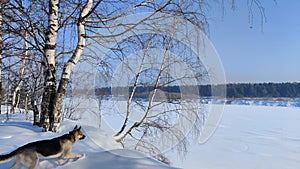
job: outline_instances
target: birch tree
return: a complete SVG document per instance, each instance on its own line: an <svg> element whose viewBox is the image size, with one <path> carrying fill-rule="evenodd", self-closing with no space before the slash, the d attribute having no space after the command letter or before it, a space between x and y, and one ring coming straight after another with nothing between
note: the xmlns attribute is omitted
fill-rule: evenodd
<svg viewBox="0 0 300 169"><path fill-rule="evenodd" d="M103 79L109 79L107 83L101 84L105 91L111 85L112 94L108 97L113 97L116 102L110 109L123 118L120 123L120 129L116 130L115 137L116 141L120 142L127 148L133 148L144 152L166 163L170 163L164 155L163 149L149 137L158 137L162 134L166 134L168 137L162 137L162 144L167 145L176 142L177 152L187 152L188 139L198 137L201 130L201 125L206 117L205 111L202 111L201 107L194 102L199 95L197 95L198 88L194 86L183 86L181 89L186 91L185 95L177 95L169 96L170 92L161 91L169 85L174 85L174 82L182 80L189 81L189 79L195 78L200 82L205 82L205 78L212 78L207 76L207 72L201 62L195 58L185 46L181 44L170 36L159 36L160 33L164 35L165 31L157 31L157 34L140 36L134 32L132 36L115 45L111 52L102 60L106 61L100 69L100 73L99 77ZM161 8L159 11L176 15L185 18L199 27L202 31L206 31L208 25L205 14L206 0L201 5L193 1L177 4L172 1L166 8ZM185 75L172 77L170 74L173 65L179 65L180 61L189 64L188 69L194 71L194 76ZM151 69L145 65L158 64L155 61L151 62L149 58L157 58L158 53L150 52L154 48L160 48L163 52L159 66ZM178 125L171 122L177 116L189 123L195 124L191 129L189 135L185 129L189 127L181 123ZM174 52L183 58L179 60L173 59L169 56L168 52ZM127 55L143 49L140 55L131 58ZM249 7L251 12L254 2L258 6L259 10L263 11L261 4L253 1ZM188 8L199 5L199 11L194 11ZM150 89L150 92L141 93L138 88L143 90ZM178 7L177 11L172 8L168 8L174 4ZM150 29L156 26L154 21L149 27L144 26ZM132 76L125 73L127 72L135 73ZM184 23L178 22L177 26L184 25ZM235 4L232 0L232 8L234 9ZM114 111L114 107L119 107L119 109ZM98 35L98 37L105 38L105 36ZM176 32L175 25L174 27L174 34ZM112 86L113 82L117 86ZM128 80L132 83L127 84ZM145 61L148 56L148 62ZM138 109L138 115L135 114ZM109 25L113 27L116 25ZM115 36L120 35L116 33ZM179 73L178 71L173 71Z"/></svg>
<svg viewBox="0 0 300 169"><path fill-rule="evenodd" d="M9 25L10 32L22 38L29 46L32 51L38 51L43 56L41 60L37 60L37 62L42 64L44 72L44 89L41 106L41 115L39 124L43 127L45 131L51 130L56 131L57 125L60 121L61 115L61 105L70 72L78 60L85 44L84 22L94 1L87 1L85 5L80 3L63 2L64 10L72 9L72 11L60 11L59 4L61 3L57 0L41 1L27 1L25 2L16 0L9 3L10 11L6 15L10 20L11 25ZM65 27L65 25L78 25L78 44L75 50L61 46L57 47L57 37L59 30ZM57 79L57 65L59 56L65 54L73 53L73 56L66 62L65 67L61 72L62 74L61 81ZM81 14L78 19L76 15L79 11ZM75 8L65 7L66 4L74 7ZM35 108L37 101L32 101ZM57 80L60 83L57 90ZM28 37L24 36L24 32L27 33ZM34 61L33 57L27 59ZM46 21L43 16L48 16ZM54 127L54 119L56 123ZM68 14L68 17L63 15ZM59 44L62 44L61 39ZM48 1L48 7L46 5Z"/></svg>
<svg viewBox="0 0 300 169"><path fill-rule="evenodd" d="M52 130L57 131L58 125L61 119L62 103L65 93L66 86L68 85L70 73L78 61L83 50L86 44L86 38L90 39L100 37L94 35L98 28L105 28L106 23L113 21L123 16L133 13L139 8L143 8L147 11L157 12L166 9L165 12L176 12L179 8L173 9L171 7L172 5L176 7L176 3L172 3L172 0L157 2L152 1L130 2L115 2L95 1L89 0L84 2L51 0L47 1L27 1L13 0L9 2L10 7L10 11L6 14L12 24L9 26L12 32L27 41L30 49L39 52L43 57L40 61L44 67L44 88L43 97L41 105L41 125L45 131ZM70 36L71 32L77 28L76 37ZM193 14L189 16L191 20L197 21ZM29 38L27 40L24 36L24 32L28 33ZM114 38L110 35L102 35L106 38ZM65 42L75 41L76 45ZM190 6L195 2L187 4ZM60 37L69 38L66 40ZM62 70L58 66L62 65ZM128 30L133 28L128 27ZM58 73L62 74L59 77Z"/></svg>
<svg viewBox="0 0 300 169"><path fill-rule="evenodd" d="M48 11L48 25L45 35L45 44L44 49L45 65L46 69L45 70L45 87L43 95L41 114L41 124L42 124L45 131L52 130L54 117L53 110L54 112L54 106L56 94L56 64L55 53L57 37L58 27L59 27L58 18L59 12L58 14L59 6L59 0L49 0Z"/></svg>
<svg viewBox="0 0 300 169"><path fill-rule="evenodd" d="M50 130L57 131L62 115L62 103L65 95L67 84L68 86L71 71L78 61L84 48L86 44L86 38L96 38L92 36L87 36L86 30L88 26L89 33L93 33L95 29L103 27L103 22L108 22L119 18L135 10L140 7L148 5L152 1L142 2L137 4L124 11L117 9L121 11L114 11L112 17L108 17L104 19L99 19L99 16L103 11L97 7L104 2L100 1L93 2L93 0L89 0L81 7L80 7L79 17L75 19L77 27L77 44L75 50L71 53L73 53L69 60L65 63L62 72L59 82L58 89L54 101L54 110L50 109L53 114L52 115L54 119L50 116ZM112 35L107 35L108 38ZM41 112L44 113L44 111ZM166 3L167 4L170 2ZM111 11L106 11L109 12ZM43 127L46 128L48 127Z"/></svg>
<svg viewBox="0 0 300 169"><path fill-rule="evenodd" d="M16 85L12 95L13 96L12 99L11 112L15 113L15 108L19 106L18 105L20 100L20 93L22 85L23 85L25 73L26 64L28 56L28 42L27 44L28 37L29 36L25 35L26 41L25 40L24 48L25 50L21 60L22 60L20 71L19 80Z"/></svg>
<svg viewBox="0 0 300 169"><path fill-rule="evenodd" d="M2 89L2 55L3 39L3 32L2 28L3 24L2 23L3 17L2 12L3 14L3 7L2 9L3 3L3 1L1 0L0 3L0 108L2 104L2 92L3 94ZM0 115L1 113L1 108L0 110Z"/></svg>
<svg viewBox="0 0 300 169"><path fill-rule="evenodd" d="M155 13L159 12L171 14L185 18L203 30L207 30L207 21L205 13L209 4L209 1L199 1L195 0L189 1L175 1L171 0L155 1L150 0L146 1L95 1L91 0L81 1L73 1L69 0L63 1L56 0L40 1L36 1L28 0L24 1L18 0L11 0L9 3L10 8L6 15L13 24L9 25L12 32L20 37L29 44L29 49L39 53L43 57L39 62L44 68L44 89L41 107L41 124L45 131L51 130L56 131L59 126L62 114L62 102L65 95L66 86L68 85L70 73L80 58L81 54L87 43L93 39L98 38L106 39L107 42L111 41L116 37L122 34L116 35L111 34L107 35L97 35L98 29L106 29L110 23L124 16L143 11ZM127 32L134 28L134 24L125 26L120 24L111 26L116 28L121 26L126 27L123 33ZM26 31L29 37L26 41L24 35ZM234 7L235 1L232 1Z"/></svg>
<svg viewBox="0 0 300 169"><path fill-rule="evenodd" d="M206 73L200 61L183 45L171 36L156 34L147 34L134 36L127 39L118 44L107 56L105 65L112 67L107 69L104 65L100 68L99 83L103 83L104 76L109 75L109 81L103 87L112 86L113 107L109 107L114 114L113 118L124 117L120 121L120 129L116 130L114 137L116 141L121 143L127 148L132 148L141 151L154 157L166 163L170 163L163 153L168 146L172 147L173 143L177 143L175 148L184 155L187 150L187 138L198 138L202 122L205 115L200 105L194 102L197 98L197 87L191 84L193 77L201 81L206 77ZM178 85L177 81L181 81L180 88L182 93L172 93L172 90L166 92L166 88ZM187 129L190 125L195 125L191 130L192 135L188 136ZM155 137L162 140L167 146L162 149L162 143L154 139ZM128 54L136 52L134 51L143 51L138 54L129 57ZM177 51L179 58L170 54ZM180 67L182 63L189 65L189 67ZM186 74L190 71L194 71L194 75ZM190 94L184 91L191 90ZM183 121L177 123L176 119ZM111 70L108 74L105 70ZM175 67L179 71L174 71ZM119 65L117 68L113 65ZM182 74L176 73L180 71ZM184 122L188 123L187 126Z"/></svg>
<svg viewBox="0 0 300 169"><path fill-rule="evenodd" d="M84 6L83 7L79 15L80 15L77 21L77 39L78 39L76 48L74 52L71 57L64 66L58 88L57 95L55 101L55 108L54 117L55 115L54 122L54 131L56 131L62 117L62 105L66 90L68 84L70 79L70 75L72 70L77 63L86 44L86 40L85 35L86 37L85 27L85 23L87 18L99 4L102 1L98 1L93 10L91 11L93 3L93 0L88 0Z"/></svg>

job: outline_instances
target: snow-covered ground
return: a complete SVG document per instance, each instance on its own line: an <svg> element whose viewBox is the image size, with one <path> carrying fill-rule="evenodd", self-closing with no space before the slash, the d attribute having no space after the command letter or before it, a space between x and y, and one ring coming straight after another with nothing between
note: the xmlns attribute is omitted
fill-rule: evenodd
<svg viewBox="0 0 300 169"><path fill-rule="evenodd" d="M204 144L196 144L191 146L191 151L184 160L175 160L174 165L188 169L300 169L300 108L294 107L281 107L259 106L233 105L226 105L224 110L223 117L219 126L219 127L211 138Z"/></svg>
<svg viewBox="0 0 300 169"><path fill-rule="evenodd" d="M179 159L175 155L170 153L172 165L176 167L187 169L286 169L300 169L300 107L290 105L289 107L250 105L226 105L220 125L212 137L205 144L197 144L191 145L189 153L185 159ZM71 160L63 166L58 166L54 160L41 159L38 168L43 169L57 168L92 169L96 169L100 168L107 169L154 169L169 168L169 167L155 160L135 151L123 150L120 145L114 142L110 135L103 131L92 127L85 127L90 133L97 132L97 146L95 143L95 137L81 140L74 145L73 152L86 154L82 159L75 160ZM8 152L27 142L41 139L50 138L61 134L53 133L46 133L40 132L41 129L32 126L30 122L24 120L25 114L17 114L11 115L11 121L5 122L6 115L0 115L0 153ZM62 123L62 133L66 132L74 127L75 122L67 120ZM12 162L0 164L1 169L9 168ZM121 156L116 154L126 154L126 156Z"/></svg>
<svg viewBox="0 0 300 169"><path fill-rule="evenodd" d="M121 145L115 142L112 137L108 135L103 131L99 129L86 126L84 128L89 130L89 133L96 133L97 139L94 135L93 140L88 137L75 143L72 152L86 155L80 159L70 159L65 165L59 166L55 159L41 159L37 168L40 169L51 169L55 168L62 169L113 169L170 169L172 168L156 160L146 156L136 151L126 150L122 149ZM61 133L41 132L40 128L32 126L31 122L24 120L26 115L17 113L15 114L9 114L10 120L6 122L6 115L4 114L0 115L0 154L7 153L28 142L55 137L64 133L66 133L74 128L76 122L68 120L64 121L61 126ZM7 169L12 165L14 160L7 163L0 163L0 169ZM95 140L97 140L97 144L95 144Z"/></svg>

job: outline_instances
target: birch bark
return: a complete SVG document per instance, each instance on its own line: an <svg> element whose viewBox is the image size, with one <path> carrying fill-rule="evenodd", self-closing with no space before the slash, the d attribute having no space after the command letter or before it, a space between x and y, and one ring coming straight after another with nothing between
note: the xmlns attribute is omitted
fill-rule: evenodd
<svg viewBox="0 0 300 169"><path fill-rule="evenodd" d="M20 99L20 92L23 82L24 75L25 73L26 61L28 57L28 50L29 48L27 40L28 40L28 36L26 33L25 38L25 50L24 55L22 59L22 63L20 71L20 79L14 90L13 95L12 101L12 105L11 112L15 113L15 107L19 107L18 106Z"/></svg>
<svg viewBox="0 0 300 169"><path fill-rule="evenodd" d="M0 2L0 106L1 108L2 101L2 92L3 94L2 89L2 58L3 42L3 37L2 39L3 34L2 27L3 27L2 25L2 21L3 17L2 16L3 10L2 6L3 4L2 0ZM1 113L1 109L0 110L0 115Z"/></svg>
<svg viewBox="0 0 300 169"><path fill-rule="evenodd" d="M57 95L55 100L54 121L53 131L57 131L62 117L62 105L63 101L66 91L67 86L69 82L71 72L74 67L78 62L78 60L79 60L83 50L86 45L85 28L85 24L84 26L87 16L88 16L93 4L93 0L88 0L81 11L80 14L77 24L77 28L78 40L76 49L72 56L65 65L62 73L60 82L58 88Z"/></svg>
<svg viewBox="0 0 300 169"><path fill-rule="evenodd" d="M45 75L45 89L43 95L41 113L41 124L43 127L44 131L52 130L52 129L54 118L53 109L54 111L54 102L56 94L56 84L55 73L56 69L55 64L55 52L57 36L58 26L58 18L59 0L49 0L49 9L48 22L48 26L46 34L46 44L44 49L45 63L46 68Z"/></svg>

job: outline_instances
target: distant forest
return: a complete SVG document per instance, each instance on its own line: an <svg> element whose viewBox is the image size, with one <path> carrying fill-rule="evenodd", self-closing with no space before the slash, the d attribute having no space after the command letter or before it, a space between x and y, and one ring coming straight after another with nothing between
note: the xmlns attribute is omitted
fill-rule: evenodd
<svg viewBox="0 0 300 169"><path fill-rule="evenodd" d="M265 83L253 84L249 83L247 84L228 84L227 87L227 97L231 98L252 97L283 97L300 98L300 83Z"/></svg>
<svg viewBox="0 0 300 169"><path fill-rule="evenodd" d="M292 98L300 98L300 83L238 83L234 84L227 84L226 86L227 94L227 98L241 98L245 97L256 98L287 97ZM185 88L194 89L199 90L199 95L202 97L211 97L211 89L221 87L218 85L201 85L197 87L193 86L185 86ZM180 88L184 88L177 86L168 86L164 87L160 87L159 89L164 92L165 96L166 94L168 98L180 98ZM139 86L141 87L137 87L134 97L144 98L149 97L149 93L153 91L153 87L145 87ZM111 96L111 88L99 88L95 90L97 96ZM127 90L128 92L132 91L132 88L127 89L123 88L116 89L117 90L122 91ZM190 94L195 94L196 92L190 90Z"/></svg>

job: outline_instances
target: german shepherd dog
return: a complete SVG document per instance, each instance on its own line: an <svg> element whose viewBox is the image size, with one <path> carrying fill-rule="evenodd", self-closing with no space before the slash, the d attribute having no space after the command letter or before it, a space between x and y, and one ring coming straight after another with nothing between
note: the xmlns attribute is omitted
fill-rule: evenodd
<svg viewBox="0 0 300 169"><path fill-rule="evenodd" d="M58 164L63 164L65 160L64 159L74 158L78 158L83 157L83 154L72 154L71 151L73 145L76 141L84 139L85 135L80 131L81 127L77 128L77 124L74 129L67 134L48 140L43 140L29 143L25 145L20 147L8 154L0 155L0 161L1 163L10 161L16 155L16 160L10 169L15 169L19 168L23 165L27 166L30 169L34 169L38 163L39 157L52 158L57 158Z"/></svg>

